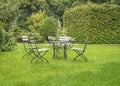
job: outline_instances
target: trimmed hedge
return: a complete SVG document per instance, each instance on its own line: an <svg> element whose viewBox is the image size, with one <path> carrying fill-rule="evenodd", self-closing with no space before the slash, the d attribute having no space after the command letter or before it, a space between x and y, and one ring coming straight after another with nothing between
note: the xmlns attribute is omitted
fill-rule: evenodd
<svg viewBox="0 0 120 86"><path fill-rule="evenodd" d="M0 26L0 49L1 51L1 47L4 42L5 38L5 32L2 26Z"/></svg>
<svg viewBox="0 0 120 86"><path fill-rule="evenodd" d="M82 43L84 42L84 38L85 36L89 36L89 43L120 43L120 6L114 5L105 4L99 5L90 3L88 4L79 6L65 12L63 17L64 19L64 28L66 29L67 33L67 35L71 36L75 38L77 42Z"/></svg>

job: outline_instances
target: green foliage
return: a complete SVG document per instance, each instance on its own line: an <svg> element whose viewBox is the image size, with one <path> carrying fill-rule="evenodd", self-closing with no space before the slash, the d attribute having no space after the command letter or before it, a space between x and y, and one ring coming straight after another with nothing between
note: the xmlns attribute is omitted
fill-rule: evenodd
<svg viewBox="0 0 120 86"><path fill-rule="evenodd" d="M27 22L29 30L33 32L38 31L39 31L40 27L42 22L47 16L45 12L46 11L41 11L40 9L40 11L31 15L31 17L29 17Z"/></svg>
<svg viewBox="0 0 120 86"><path fill-rule="evenodd" d="M51 16L55 18L61 22L61 27L63 27L63 15L66 9L67 8L75 10L72 8L80 5L85 4L88 2L100 3L104 3L115 4L120 5L120 1L118 0L19 0L21 1L15 0L1 0L0 3L0 26L1 24L6 32L12 31L14 32L14 36L18 38L15 38L20 41L20 34L25 32L29 30L33 33L33 32L38 34L37 31L39 31L42 22L46 17L47 16L51 17ZM112 37L108 39L110 40L114 40L112 39L118 40L120 40L115 38L120 38L116 34L112 32L107 30L107 32L109 32L115 36L107 35L107 36ZM107 7L109 11L110 10L111 14L110 12L111 17L112 15L111 20L114 22L114 14L112 14L111 7L110 8L105 6L107 11ZM84 26L85 27L82 27L79 25L82 29L83 33L84 28L88 28L90 30L87 25L82 23ZM11 28L15 25L16 25L21 29L17 29ZM85 17L90 17L89 14L90 13L86 14L84 12ZM115 32L119 34L119 30L115 30L117 31ZM113 22L110 22L113 24L109 24L110 26L115 23ZM104 37L105 39L106 35L107 34L101 33L105 35ZM92 9L95 10L99 8L100 7ZM90 41L93 41L91 42L98 40L96 39ZM84 6L85 8L83 9L87 10L88 9ZM102 11L101 10L101 15L104 16L102 13ZM95 31L97 29L93 27ZM119 18L119 16L117 20L115 20L117 22L117 21ZM106 43L109 43L107 40ZM116 41L112 42L115 43L116 43ZM94 15L98 15L97 13ZM67 30L63 30L63 32L65 31ZM74 14L71 15L74 16ZM116 27L117 26L113 27L116 28ZM21 31L22 29L23 31L23 32ZM79 38L79 36L76 37ZM89 5L88 8L89 10ZM95 18L97 19L96 16ZM82 20L85 18L81 19ZM103 9L102 7L101 9ZM91 12L93 12L92 10ZM109 13L107 14L109 15ZM81 13L80 15L82 15ZM78 16L77 14L76 16ZM108 18L110 19L110 17ZM119 24L115 24L117 25ZM76 33L78 33L77 31ZM95 33L94 31L93 33ZM99 18L98 19L99 21ZM104 18L103 19L104 21ZM91 22L91 19L90 20ZM113 18L113 20L112 19Z"/></svg>
<svg viewBox="0 0 120 86"><path fill-rule="evenodd" d="M104 4L102 5L98 5L90 3L86 5L82 5L73 9L66 11L64 15L64 27L66 28L67 32L67 34L73 37L75 37L77 42L83 42L85 36L89 36L89 42L92 43L120 43L120 12L120 6L112 5L108 5Z"/></svg>
<svg viewBox="0 0 120 86"><path fill-rule="evenodd" d="M20 5L18 11L19 9L19 13L17 14L19 14L18 18L17 23L22 29L26 28L27 26L26 22L28 17L32 15L32 13L36 13L37 12L44 7L41 8L41 1L37 0L20 0L19 3L20 1Z"/></svg>
<svg viewBox="0 0 120 86"><path fill-rule="evenodd" d="M0 26L0 48L1 50L1 45L2 45L5 39L5 32L2 26Z"/></svg>
<svg viewBox="0 0 120 86"><path fill-rule="evenodd" d="M46 17L43 21L40 28L40 35L46 38L47 38L47 36L51 35L52 36L56 36L57 24L54 22L53 18L49 17Z"/></svg>
<svg viewBox="0 0 120 86"><path fill-rule="evenodd" d="M27 34L28 36L31 35L37 36L36 37L38 41L38 42L42 42L43 44L44 40L44 36L43 38L41 34L39 34L40 29L44 19L48 16L47 15L45 11L41 11L40 9L40 11L31 15L31 17L29 17L27 22L29 30L31 31L27 33L29 34ZM32 31L32 35L31 33Z"/></svg>
<svg viewBox="0 0 120 86"><path fill-rule="evenodd" d="M35 36L37 41L37 43L44 43L45 42L44 37L39 34L40 33L35 32L33 33L29 32L28 35L29 36Z"/></svg>
<svg viewBox="0 0 120 86"><path fill-rule="evenodd" d="M120 5L120 0L110 0L107 2L114 4Z"/></svg>
<svg viewBox="0 0 120 86"><path fill-rule="evenodd" d="M2 0L1 2L0 0L1 5L0 3L0 25L2 25L7 32L9 31L12 25L14 25L15 20L17 17L17 12L18 8L19 4L18 6L19 2L16 0Z"/></svg>
<svg viewBox="0 0 120 86"><path fill-rule="evenodd" d="M16 41L14 36L12 35L15 35L11 32L6 32L5 37L5 39L1 47L2 52L3 51L6 51L14 49L14 48L16 45Z"/></svg>

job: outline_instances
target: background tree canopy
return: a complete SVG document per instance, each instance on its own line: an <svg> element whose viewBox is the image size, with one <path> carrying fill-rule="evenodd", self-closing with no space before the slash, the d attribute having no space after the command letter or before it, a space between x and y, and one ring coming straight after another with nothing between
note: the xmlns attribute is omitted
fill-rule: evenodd
<svg viewBox="0 0 120 86"><path fill-rule="evenodd" d="M76 34L80 34L86 30L90 31L93 30L93 31L96 30L96 32L101 31L105 31L109 34L103 33L98 37L98 35L96 36L97 33L94 32L90 34L94 35L93 37L89 34L91 37L91 43L120 43L119 41L117 41L119 37L117 34L119 34L119 24L120 22L116 17L120 18L118 17L119 13L120 1L118 0L19 0L21 1L15 0L1 0L0 3L0 24L2 28L3 33L7 35L5 36L12 36L10 37L6 37L3 39L7 41L6 42L9 42L8 45L3 45L6 46L11 46L11 45L13 42L7 40L11 40L10 38L15 38L17 41L20 40L21 35L25 34L30 35L33 33L37 35L39 34L40 37L45 38L48 36L42 33L41 34L41 30L46 30L50 33L48 34L54 33L55 36L57 34L54 32L61 31L65 32L66 29L69 36L70 31L68 30L76 30L73 32L77 32L73 35L70 35L75 37L76 37L77 41L78 41L80 37L78 36L74 36ZM91 6L87 5L88 3L89 2L95 3L101 5L101 6L96 5L95 8L92 8L92 4ZM80 29L81 31L82 32L78 33L76 28ZM58 25L58 21L60 22L59 25L61 30L56 30L59 28ZM49 21L54 25L49 27L50 23ZM108 41L103 41L100 37L105 39L103 40L110 40ZM86 18L87 20L87 22L83 20ZM76 9L80 9L81 11L81 12L78 10ZM104 6L103 7L104 4L108 4ZM0 43L4 43L5 41L4 41ZM90 24L90 23L94 23L95 24ZM96 22L99 20L100 22ZM105 20L103 23L102 22L104 20ZM75 21L78 20L78 22ZM1 35L0 35L1 37L3 36ZM85 5L87 6L82 6ZM70 13L73 12L75 13ZM104 13L106 14L101 14ZM76 19L71 19L74 18ZM94 19L89 19L92 18ZM48 27L47 25L48 23Z"/></svg>

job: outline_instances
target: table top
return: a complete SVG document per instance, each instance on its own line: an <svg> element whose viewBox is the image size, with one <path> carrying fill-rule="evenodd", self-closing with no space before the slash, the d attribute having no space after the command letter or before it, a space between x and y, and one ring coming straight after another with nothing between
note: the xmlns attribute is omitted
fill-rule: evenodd
<svg viewBox="0 0 120 86"><path fill-rule="evenodd" d="M57 40L59 41L49 41L49 43L54 44L65 44L69 42L67 41L61 41Z"/></svg>

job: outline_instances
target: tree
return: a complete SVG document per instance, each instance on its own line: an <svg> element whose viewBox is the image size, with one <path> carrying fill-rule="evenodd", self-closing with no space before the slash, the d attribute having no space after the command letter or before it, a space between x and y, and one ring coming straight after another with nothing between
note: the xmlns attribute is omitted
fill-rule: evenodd
<svg viewBox="0 0 120 86"><path fill-rule="evenodd" d="M31 13L36 13L40 10L42 10L46 9L47 5L46 7L46 2L43 0L21 0L20 2L19 11L19 15L18 19L17 24L23 29L27 28L27 23L26 22L28 17L29 17L33 14Z"/></svg>
<svg viewBox="0 0 120 86"><path fill-rule="evenodd" d="M34 13L28 18L27 22L29 30L33 32L38 32L40 28L42 22L47 16L46 12L44 11L40 11L42 10L38 11L40 12Z"/></svg>
<svg viewBox="0 0 120 86"><path fill-rule="evenodd" d="M74 2L79 0L46 0L46 2L48 5L48 10L49 8L48 14L49 16L53 16L57 19L59 19L57 20L61 22L61 27L63 27L63 15L66 9L67 8L71 8L72 7ZM85 0L81 0L83 1Z"/></svg>
<svg viewBox="0 0 120 86"><path fill-rule="evenodd" d="M10 29L14 23L14 21L17 17L17 14L16 16L19 4L17 0L2 0L0 3L0 23L8 33Z"/></svg>
<svg viewBox="0 0 120 86"><path fill-rule="evenodd" d="M43 21L40 28L40 35L44 37L45 37L46 40L48 40L47 37L50 36L56 36L57 26L53 19L54 18L48 17L46 17Z"/></svg>

